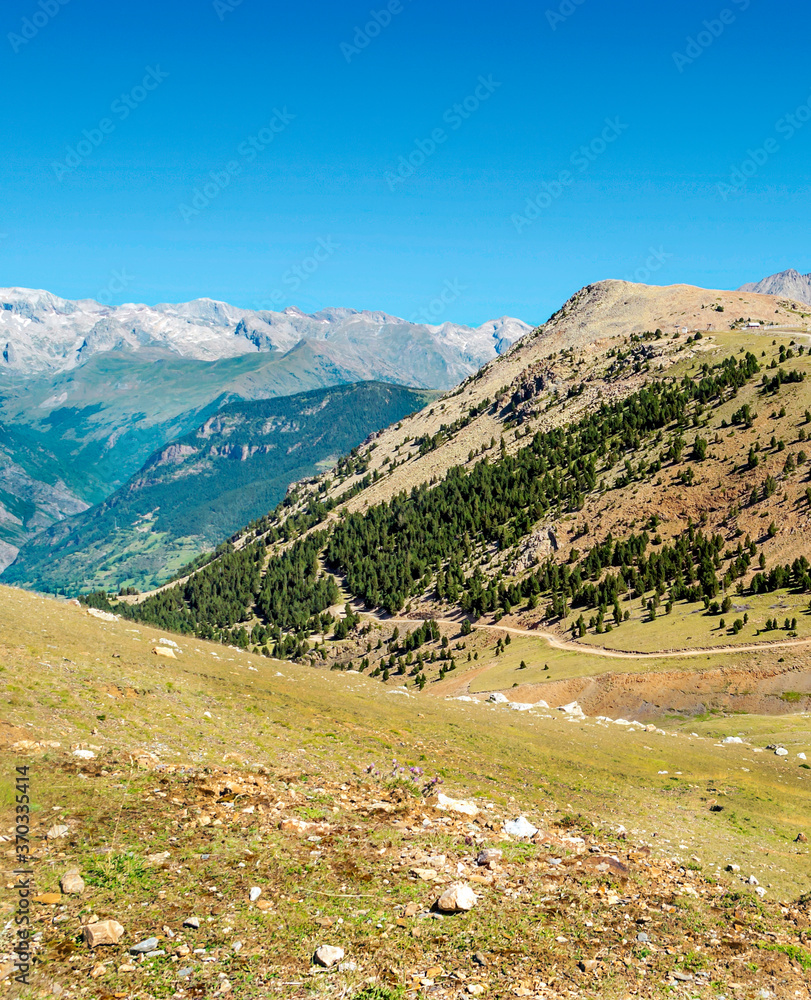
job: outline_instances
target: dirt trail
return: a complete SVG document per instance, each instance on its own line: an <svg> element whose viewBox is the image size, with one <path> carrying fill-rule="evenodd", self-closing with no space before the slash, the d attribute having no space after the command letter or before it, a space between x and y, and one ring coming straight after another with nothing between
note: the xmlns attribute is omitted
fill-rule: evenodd
<svg viewBox="0 0 811 1000"><path fill-rule="evenodd" d="M636 660L643 659L677 659L704 656L711 654L735 654L785 648L811 646L811 639L793 639L742 645L732 645L683 649L673 649L648 652L611 650L604 647L577 643L540 630L524 629L500 625L481 625L473 624L474 629L484 631L500 631L515 635L544 640L551 648L614 659ZM380 619L395 624L417 625L423 619L391 618ZM459 621L439 619L439 625L459 626Z"/></svg>

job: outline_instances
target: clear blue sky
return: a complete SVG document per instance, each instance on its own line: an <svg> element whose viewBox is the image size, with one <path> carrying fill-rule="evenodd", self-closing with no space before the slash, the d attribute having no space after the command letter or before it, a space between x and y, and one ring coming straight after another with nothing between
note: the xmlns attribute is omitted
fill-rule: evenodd
<svg viewBox="0 0 811 1000"><path fill-rule="evenodd" d="M412 316L446 290L444 318L474 324L505 313L540 323L580 286L603 278L650 274L649 282L732 287L788 266L811 270L808 240L811 75L806 54L811 16L804 6L782 0L692 0L668 5L612 0L479 3L474 0L417 0L274 3L228 0L6 0L0 13L3 153L0 159L0 285L41 286L64 296L153 303L209 296L245 306L353 306ZM745 165L750 150L756 154L745 179L732 171ZM782 119L800 109L795 128ZM413 174L396 173L411 157Z"/></svg>

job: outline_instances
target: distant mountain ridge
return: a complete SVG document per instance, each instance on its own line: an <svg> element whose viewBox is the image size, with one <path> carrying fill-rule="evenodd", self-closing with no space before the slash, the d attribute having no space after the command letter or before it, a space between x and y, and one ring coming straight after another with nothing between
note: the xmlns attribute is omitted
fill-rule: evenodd
<svg viewBox="0 0 811 1000"><path fill-rule="evenodd" d="M280 312L243 309L207 298L176 304L106 306L90 299L68 301L41 289L0 288L0 368L27 376L73 370L97 354L121 351L158 357L212 361L258 353L287 353L303 341L325 342L350 354L361 353L396 362L404 345L416 339L425 355L421 362L411 354L412 369L397 372L399 382L433 387L441 372L446 389L509 347L532 328L520 320L504 317L473 328L447 322L437 326L409 322L379 311L359 311L347 308L327 308L309 316L293 306Z"/></svg>
<svg viewBox="0 0 811 1000"><path fill-rule="evenodd" d="M105 499L128 480L157 448L192 431L223 406L245 400L264 400L370 380L419 389L449 389L501 354L532 328L522 321L505 317L472 328L448 322L438 326L411 323L383 312L330 307L310 316L293 307L280 312L252 311L206 298L179 304L106 306L90 299L71 301L39 289L7 288L0 293L0 572L34 533Z"/></svg>
<svg viewBox="0 0 811 1000"><path fill-rule="evenodd" d="M788 269L763 279L756 283L748 283L741 286L739 290L742 291L776 295L783 295L802 302L811 305L811 273L804 275L794 269Z"/></svg>

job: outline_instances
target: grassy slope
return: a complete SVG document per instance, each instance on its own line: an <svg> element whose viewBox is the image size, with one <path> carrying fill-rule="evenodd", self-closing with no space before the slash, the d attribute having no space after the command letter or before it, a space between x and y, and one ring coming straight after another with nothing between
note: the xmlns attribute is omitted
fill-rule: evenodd
<svg viewBox="0 0 811 1000"><path fill-rule="evenodd" d="M38 836L57 818L74 829L68 840L40 849L37 891L53 891L64 869L76 862L91 883L86 898L66 902L68 922L51 932L41 975L62 980L71 958L72 980L99 997L123 990L128 995L165 996L178 989L177 969L189 965L208 996L224 967L239 997L321 995L331 978L307 981L308 955L323 940L338 941L361 966L357 974L340 974L350 997L367 977L417 985L431 967L490 983L496 996L512 994L517 985L552 981L551 997L580 981L590 997L625 998L631 980L640 997L668 996L667 970L711 968L714 981L745 983L737 996L752 997L774 955L759 952L756 943L801 946L796 926L782 926L777 908L761 906L723 866L734 860L768 887L768 899L791 899L808 889L808 849L792 841L811 816L811 780L795 761L686 734L629 733L587 722L519 715L503 709L391 694L367 678L274 662L196 640L184 642L176 662L160 660L150 652L160 633L124 622L100 623L78 608L2 587L3 802L11 802L10 776L21 761L31 764ZM631 887L580 875L558 882L543 858L572 854L558 839L547 848L506 846L508 889L476 885L483 898L473 914L439 923L396 919L409 899L425 906L438 894L397 866L397 855L417 847L464 860L467 824L442 825L434 811L398 805L395 791L363 775L370 761L386 771L392 758L443 776L446 793L475 797L493 818L524 812L559 838L563 815L583 814L574 831L627 826L634 844L651 843L656 875L635 854ZM115 971L127 958L120 950L89 955L75 937L91 913L125 923L128 944L156 931L170 951L177 947L161 931L196 913L205 926L183 939L226 957L211 968L191 959L153 961L136 973ZM315 845L264 825L267 808L235 818L197 788L213 780L194 768L227 769L238 782L264 765L270 774L271 802L281 795L291 815L332 823L333 833ZM698 876L699 896L660 895L672 874L682 885L694 876L679 864L694 867L744 896L739 919L751 937L746 968L697 945L730 932L726 911L709 908L720 896ZM654 917L653 951L622 943L624 906L637 909L647 899ZM760 742L784 728L786 743L809 737L798 724L764 720ZM350 813L348 799L389 801L396 814ZM598 980L582 981L573 963L596 952L603 964ZM248 885L264 886L269 908L261 912L247 903ZM86 765L70 763L69 749L94 746L99 759ZM779 956L780 982L800 984L802 970ZM497 964L483 971L470 964L473 950L485 951ZM18 741L57 741L60 747L9 750ZM248 943L240 960L226 958L236 937ZM145 855L168 849L172 860L151 866ZM504 841L496 831L477 826L487 845ZM605 892L618 891L628 902L613 910ZM197 816L223 816L217 825L200 827ZM593 842L612 845L611 833L597 833ZM84 979L98 962L107 963L95 979ZM560 933L576 943L555 944ZM725 811L708 811L717 798Z"/></svg>

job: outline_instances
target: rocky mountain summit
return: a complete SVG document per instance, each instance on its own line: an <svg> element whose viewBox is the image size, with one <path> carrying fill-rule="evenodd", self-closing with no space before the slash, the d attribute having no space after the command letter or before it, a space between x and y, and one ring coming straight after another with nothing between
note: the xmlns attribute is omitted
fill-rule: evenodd
<svg viewBox="0 0 811 1000"><path fill-rule="evenodd" d="M811 273L804 275L794 269L789 269L767 277L756 283L746 283L738 290L743 291L784 296L811 305Z"/></svg>

